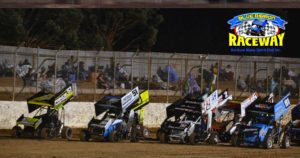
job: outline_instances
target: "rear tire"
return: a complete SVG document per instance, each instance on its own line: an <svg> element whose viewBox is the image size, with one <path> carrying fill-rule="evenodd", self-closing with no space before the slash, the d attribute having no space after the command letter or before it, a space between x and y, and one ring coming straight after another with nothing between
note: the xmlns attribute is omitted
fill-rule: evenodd
<svg viewBox="0 0 300 158"><path fill-rule="evenodd" d="M49 128L42 128L41 133L41 137L42 139L46 139L49 138Z"/></svg>
<svg viewBox="0 0 300 158"><path fill-rule="evenodd" d="M118 140L117 135L117 131L113 130L115 131L112 131L109 135L109 141L112 142L117 142Z"/></svg>
<svg viewBox="0 0 300 158"><path fill-rule="evenodd" d="M218 142L218 134L215 132L211 132L211 134L209 140L209 144L217 144Z"/></svg>
<svg viewBox="0 0 300 158"><path fill-rule="evenodd" d="M159 141L162 143L167 143L166 136L165 132L161 131L159 135Z"/></svg>
<svg viewBox="0 0 300 158"><path fill-rule="evenodd" d="M189 144L191 145L195 145L196 141L195 143L196 134L194 133L192 133L189 137Z"/></svg>
<svg viewBox="0 0 300 158"><path fill-rule="evenodd" d="M234 146L239 147L240 145L240 141L238 135L234 134L233 136L232 134L231 141L232 146Z"/></svg>
<svg viewBox="0 0 300 158"><path fill-rule="evenodd" d="M72 129L68 127L63 127L62 132L61 134L63 139L71 140L72 138Z"/></svg>
<svg viewBox="0 0 300 158"><path fill-rule="evenodd" d="M281 144L281 148L286 149L290 147L290 139L288 135L287 137L286 133L283 137Z"/></svg>
<svg viewBox="0 0 300 158"><path fill-rule="evenodd" d="M264 143L264 148L269 149L273 148L273 138L270 136L269 135Z"/></svg>
<svg viewBox="0 0 300 158"><path fill-rule="evenodd" d="M87 131L83 130L80 132L80 140L83 141L89 141L90 137L90 136Z"/></svg>
<svg viewBox="0 0 300 158"><path fill-rule="evenodd" d="M22 130L20 126L14 126L12 129L11 135L13 138L17 138L21 137L21 132Z"/></svg>

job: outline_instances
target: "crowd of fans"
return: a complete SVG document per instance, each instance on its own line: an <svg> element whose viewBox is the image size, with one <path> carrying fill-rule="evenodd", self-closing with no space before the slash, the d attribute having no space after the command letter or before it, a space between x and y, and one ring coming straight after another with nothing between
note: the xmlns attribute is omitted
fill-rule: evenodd
<svg viewBox="0 0 300 158"><path fill-rule="evenodd" d="M298 96L299 83L300 79L300 73L296 74L292 69L288 69L287 67L283 66L280 68L274 69L272 76L268 76L268 77L262 80L258 80L254 77L250 77L249 73L245 79L241 76L238 77L237 85L238 85L239 90L244 91L255 91L264 93L268 92L271 93L271 92L277 95L279 94L281 89L281 94L284 95L290 92L292 96Z"/></svg>
<svg viewBox="0 0 300 158"><path fill-rule="evenodd" d="M72 56L67 59L61 67L58 67L57 74L57 78L61 78L66 84L72 84L76 89L78 81L89 81L93 72L96 76L95 77L97 88L104 89L112 89L113 87L125 89L129 89L132 87L138 86L142 89L147 89L149 84L150 89L161 89L178 90L182 88L182 95L184 96L195 92L204 91L213 91L216 87L217 81L234 82L235 78L235 75L230 64L223 66L218 63L212 64L209 69L203 68L198 69L198 75L189 72L186 77L180 78L173 64L158 67L156 73L151 76L149 79L147 75L139 77L131 77L132 73L128 73L128 65L122 65L113 61L105 66L100 66L95 70L96 67L92 66L86 66L84 61L79 61ZM298 95L300 75L295 73L292 69L283 66L274 70L272 76L269 76L265 79L257 79L249 74L247 76L239 75L237 79L237 86L240 91L254 91L266 93L267 92L272 92L275 94L283 93L282 94L290 93L293 95ZM53 79L55 74L55 62L54 62L47 66L42 66L36 73L31 64L26 58L24 61L20 61L16 68L18 77L23 79L25 86L36 86L37 82L35 81L44 81ZM0 65L0 77L13 77L14 66L5 59ZM205 83L202 91L200 87L201 83ZM202 78L204 82L200 82Z"/></svg>

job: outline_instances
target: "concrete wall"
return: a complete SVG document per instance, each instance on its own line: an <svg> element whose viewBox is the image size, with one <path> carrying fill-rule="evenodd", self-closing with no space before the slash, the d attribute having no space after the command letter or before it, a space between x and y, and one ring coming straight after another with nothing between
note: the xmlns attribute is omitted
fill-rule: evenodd
<svg viewBox="0 0 300 158"><path fill-rule="evenodd" d="M70 102L65 108L65 121L66 125L71 127L78 128L85 128L90 120L95 114L94 107L94 102ZM0 129L10 129L16 124L16 120L23 114L26 116L33 116L28 114L26 102L18 102L4 101L0 101ZM145 107L145 113L144 124L148 127L159 127L162 121L165 119L166 115L165 109L168 104L160 103L151 103Z"/></svg>

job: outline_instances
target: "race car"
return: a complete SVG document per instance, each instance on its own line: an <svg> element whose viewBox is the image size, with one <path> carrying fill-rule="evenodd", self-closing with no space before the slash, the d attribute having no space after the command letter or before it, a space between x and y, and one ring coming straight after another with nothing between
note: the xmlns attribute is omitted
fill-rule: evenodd
<svg viewBox="0 0 300 158"><path fill-rule="evenodd" d="M253 20L252 24L248 31L247 30L248 35L259 36L265 36L265 31L263 29L268 23L268 21L266 20L260 20L257 19Z"/></svg>
<svg viewBox="0 0 300 158"><path fill-rule="evenodd" d="M246 109L246 115L243 119L243 124L239 125L235 132L233 133L232 138L232 142L231 142L233 146L238 146L242 145L251 146L262 147L268 149L273 148L274 144L278 145L282 148L288 148L290 145L290 141L289 136L287 130L283 128L283 122L282 124L283 117L288 111L291 105L289 99L289 93L276 103L265 101L256 101L252 104Z"/></svg>
<svg viewBox="0 0 300 158"><path fill-rule="evenodd" d="M291 116L292 114L292 119L289 125L287 126L289 130L289 135L291 139L291 142L294 143L298 144L299 146L300 142L300 104L299 104L293 108L292 111Z"/></svg>
<svg viewBox="0 0 300 158"><path fill-rule="evenodd" d="M148 131L143 125L143 107L149 103L149 94L147 90L140 92L138 86L131 91L125 95L117 96L108 95L104 97L94 104L95 108L96 117L92 118L88 124L88 128L81 131L80 136L80 141L88 141L91 139L95 139L113 142L116 142L125 139L130 139L131 142L136 142L140 139L148 136ZM99 116L102 118L95 118Z"/></svg>
<svg viewBox="0 0 300 158"><path fill-rule="evenodd" d="M19 117L16 122L16 126L12 127L12 137L37 137L45 139L49 138L60 137L68 139L72 139L72 132L71 128L64 126L64 107L67 103L73 99L73 95L74 93L71 85L68 85L56 94L49 92L41 91L31 97L27 100L28 110L30 114L36 111L34 117L25 117L24 114ZM62 109L60 113L59 112L60 109Z"/></svg>
<svg viewBox="0 0 300 158"><path fill-rule="evenodd" d="M212 128L212 130L217 132L218 134L218 138L223 142L228 142L231 140L231 136L232 134L240 123L240 122L245 115L245 111L247 107L251 104L258 98L257 93L253 93L253 94L243 101L235 100L228 101L225 105L216 109L215 113L215 117L213 121Z"/></svg>
<svg viewBox="0 0 300 158"><path fill-rule="evenodd" d="M157 136L161 143L169 143L173 142L190 144L192 145L199 142L208 142L211 144L217 143L217 134L211 130L211 125L213 117L213 110L218 107L224 105L227 101L232 99L232 96L228 94L227 90L219 94L217 90L209 95L206 93L204 93L199 96L188 96L184 98L179 100L167 107L167 117L162 124L160 129L158 131Z"/></svg>

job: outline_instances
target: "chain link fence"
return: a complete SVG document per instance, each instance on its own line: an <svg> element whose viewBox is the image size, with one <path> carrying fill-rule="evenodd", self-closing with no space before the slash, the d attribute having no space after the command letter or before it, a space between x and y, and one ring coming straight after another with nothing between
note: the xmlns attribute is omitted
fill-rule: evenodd
<svg viewBox="0 0 300 158"><path fill-rule="evenodd" d="M2 57L0 60L0 100L25 100L34 94L41 90L42 85L47 83L55 87L65 84L72 84L76 94L76 101L95 101L108 94L121 95L127 92L138 85L141 90L149 89L151 102L165 102L169 103L186 95L197 92L212 91L216 89L228 89L233 95L235 99L245 98L255 91L263 96L273 92L277 98L278 98L290 92L293 103L299 101L300 67L300 62L296 59L288 58L246 56L233 56L190 54L150 52L110 52L106 51L52 50L43 49L5 46L0 46L0 53Z"/></svg>

